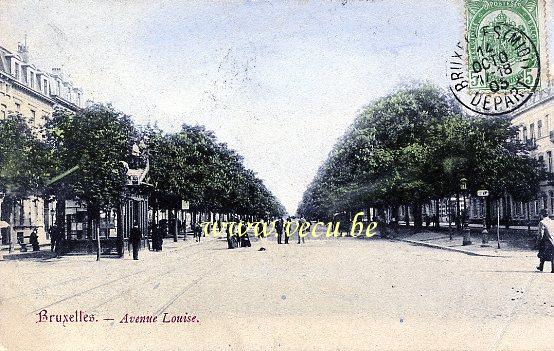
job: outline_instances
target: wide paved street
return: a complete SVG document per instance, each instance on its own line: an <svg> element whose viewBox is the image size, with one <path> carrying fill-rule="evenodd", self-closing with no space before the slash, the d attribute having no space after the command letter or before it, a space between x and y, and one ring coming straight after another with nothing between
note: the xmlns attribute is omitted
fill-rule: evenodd
<svg viewBox="0 0 554 351"><path fill-rule="evenodd" d="M103 258L99 263L93 256L75 256L43 261L0 261L3 278L0 293L0 343L8 350L36 349L45 343L59 345L59 349L134 350L164 349L169 350L354 350L385 349L394 350L471 349L494 350L511 349L552 350L554 274L535 272L536 260L534 253L519 253L510 258L477 257L386 240L343 238L339 239L307 240L306 245L277 245L273 238L254 242L253 247L227 250L225 240L207 239L200 243L167 241L164 252L141 251L141 260ZM94 321L75 323L38 322L40 313L75 315L76 311L94 315ZM126 316L158 316L154 323L120 323ZM163 323L163 317L196 315L197 321L184 323ZM26 329L32 337L20 337L22 328ZM267 251L257 251L262 245Z"/></svg>

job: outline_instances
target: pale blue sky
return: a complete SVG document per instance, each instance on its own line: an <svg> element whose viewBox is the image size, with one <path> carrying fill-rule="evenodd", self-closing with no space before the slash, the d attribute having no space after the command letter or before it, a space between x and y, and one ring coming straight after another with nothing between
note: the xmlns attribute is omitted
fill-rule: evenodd
<svg viewBox="0 0 554 351"><path fill-rule="evenodd" d="M334 143L364 105L404 83L423 79L446 87L446 62L463 30L461 0L397 1L350 1L344 5L339 1L257 2L105 1L72 1L4 0L0 6L0 44L13 49L27 32L32 60L41 67L62 66L93 100L113 103L115 107L134 116L138 123L157 122L164 130L175 131L183 123L205 125L245 157L246 164L256 172L290 211L294 212L303 192ZM549 26L552 34L553 21L550 17Z"/></svg>

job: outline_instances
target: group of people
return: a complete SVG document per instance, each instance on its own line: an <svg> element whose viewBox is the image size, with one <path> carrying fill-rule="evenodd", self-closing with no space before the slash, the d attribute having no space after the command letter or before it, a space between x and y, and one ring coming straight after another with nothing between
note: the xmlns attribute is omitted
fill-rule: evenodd
<svg viewBox="0 0 554 351"><path fill-rule="evenodd" d="M277 233L277 240L278 244L288 244L289 242L290 233L287 232L291 230L292 223L291 225L292 220L291 217L287 217L286 222L281 218L275 222L275 229ZM304 228L304 232L309 231L311 224L301 217L298 223L298 228ZM301 236L299 232L297 236L298 240L298 244L305 243L305 236ZM285 230L286 227L289 230Z"/></svg>
<svg viewBox="0 0 554 351"><path fill-rule="evenodd" d="M251 247L250 237L246 229L247 225L243 222L239 221L237 226L227 226L225 229L228 246L229 249L233 249L239 247ZM289 244L289 239L290 235L288 232L290 229L292 220L289 216L286 221L282 218L275 221L275 231L277 235L277 244ZM309 231L309 223L304 218L300 218L298 226L304 228L304 232ZM298 244L302 244L305 243L305 237L297 234L298 240ZM223 229L220 221L219 221L213 225L217 225L219 229ZM264 232L260 233L260 237L264 238Z"/></svg>
<svg viewBox="0 0 554 351"><path fill-rule="evenodd" d="M237 226L228 226L225 228L227 241L228 245L228 249L232 249L240 247L251 247L250 237L246 231L246 226L244 222L240 221ZM219 229L222 229L221 221L218 221L217 224Z"/></svg>
<svg viewBox="0 0 554 351"><path fill-rule="evenodd" d="M58 226L55 224L48 229L48 233L50 237L51 243L51 252L55 252L57 257L59 257L62 251L63 241L63 233ZM29 239L29 243L32 247L32 251L40 251L40 244L38 238L38 229L36 226L31 232Z"/></svg>

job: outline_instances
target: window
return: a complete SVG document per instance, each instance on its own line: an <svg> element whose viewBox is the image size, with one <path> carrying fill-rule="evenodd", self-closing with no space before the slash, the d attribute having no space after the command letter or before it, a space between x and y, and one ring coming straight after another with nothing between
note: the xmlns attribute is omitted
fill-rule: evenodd
<svg viewBox="0 0 554 351"><path fill-rule="evenodd" d="M0 112L0 117L2 117L2 119L5 119L6 117L7 106L4 104L3 103L0 107L1 107Z"/></svg>
<svg viewBox="0 0 554 351"><path fill-rule="evenodd" d="M527 128L524 126L522 130L523 138L523 142L526 143L527 143L528 137L527 132Z"/></svg>
<svg viewBox="0 0 554 351"><path fill-rule="evenodd" d="M30 110L31 114L32 121L36 123L36 112L34 110Z"/></svg>
<svg viewBox="0 0 554 351"><path fill-rule="evenodd" d="M21 109L21 104L19 103L15 103L16 110L18 113Z"/></svg>
<svg viewBox="0 0 554 351"><path fill-rule="evenodd" d="M552 173L552 151L547 151L547 168L548 172Z"/></svg>
<svg viewBox="0 0 554 351"><path fill-rule="evenodd" d="M529 129L529 139L533 140L534 138L535 140L535 128L534 123L531 123Z"/></svg>
<svg viewBox="0 0 554 351"><path fill-rule="evenodd" d="M15 78L18 80L20 77L20 70L19 65L16 61L15 66Z"/></svg>
<svg viewBox="0 0 554 351"><path fill-rule="evenodd" d="M542 136L542 120L538 120L540 121L537 121L537 138L541 138Z"/></svg>
<svg viewBox="0 0 554 351"><path fill-rule="evenodd" d="M32 71L30 74L30 87L33 88L34 88L35 84L35 75Z"/></svg>

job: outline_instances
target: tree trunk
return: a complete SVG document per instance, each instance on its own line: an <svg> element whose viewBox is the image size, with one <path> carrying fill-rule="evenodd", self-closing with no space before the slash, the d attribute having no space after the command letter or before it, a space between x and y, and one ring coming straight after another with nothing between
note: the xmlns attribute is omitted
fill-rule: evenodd
<svg viewBox="0 0 554 351"><path fill-rule="evenodd" d="M435 201L435 224L436 228L439 228L440 226L440 219L439 215L440 207L440 203L439 205L440 200L438 197Z"/></svg>
<svg viewBox="0 0 554 351"><path fill-rule="evenodd" d="M66 201L65 194L59 194L56 198L56 218L55 223L58 227L58 229L62 234L63 239L68 239L68 236L66 230L66 224L65 203Z"/></svg>
<svg viewBox="0 0 554 351"><path fill-rule="evenodd" d="M100 234L99 229L100 213L99 211L95 211L95 217L93 222L94 230L94 234L96 235L97 243L97 256L96 260L99 261L100 259L101 249Z"/></svg>
<svg viewBox="0 0 554 351"><path fill-rule="evenodd" d="M178 240L178 209L174 209L174 216L173 214L174 220L174 229L173 227L174 233L174 242L177 242Z"/></svg>
<svg viewBox="0 0 554 351"><path fill-rule="evenodd" d="M529 202L526 203L527 221L527 234L530 238L531 234L531 227L530 210L530 206Z"/></svg>
<svg viewBox="0 0 554 351"><path fill-rule="evenodd" d="M399 219L399 210L398 206L392 206L392 216L397 223Z"/></svg>
<svg viewBox="0 0 554 351"><path fill-rule="evenodd" d="M87 228L86 232L87 238L89 244L88 247L88 251L92 253L93 243L93 214L92 207L89 202L88 204L87 202Z"/></svg>
<svg viewBox="0 0 554 351"><path fill-rule="evenodd" d="M410 209L409 205L405 205L405 223L406 227L409 227L410 223L409 209Z"/></svg>
<svg viewBox="0 0 554 351"><path fill-rule="evenodd" d="M455 220L457 229L460 230L461 230L462 226L461 216L460 209L460 195L458 192L456 195L456 216Z"/></svg>
<svg viewBox="0 0 554 351"><path fill-rule="evenodd" d="M508 195L507 195L503 198L504 202L504 210L505 228L508 229L509 229L511 222L511 206Z"/></svg>
<svg viewBox="0 0 554 351"><path fill-rule="evenodd" d="M492 222L491 216L492 210L492 206L490 196L489 196L485 198L486 204L486 209L485 214L486 218L486 229L490 231Z"/></svg>
<svg viewBox="0 0 554 351"><path fill-rule="evenodd" d="M124 242L123 223L122 212L121 207L123 206L119 203L116 207L116 211L117 221L116 225L117 235L117 250L119 258L124 256Z"/></svg>
<svg viewBox="0 0 554 351"><path fill-rule="evenodd" d="M422 228L422 209L421 202L418 200L417 199L414 203L414 211L413 209L414 217L414 227L418 228Z"/></svg>
<svg viewBox="0 0 554 351"><path fill-rule="evenodd" d="M184 235L183 240L187 240L187 210L183 210L183 223L181 223L183 228L183 231Z"/></svg>

